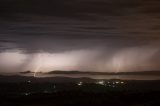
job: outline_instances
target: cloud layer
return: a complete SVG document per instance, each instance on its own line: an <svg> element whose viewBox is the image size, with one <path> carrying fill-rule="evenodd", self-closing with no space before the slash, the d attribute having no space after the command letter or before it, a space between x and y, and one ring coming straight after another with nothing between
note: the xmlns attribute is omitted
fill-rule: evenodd
<svg viewBox="0 0 160 106"><path fill-rule="evenodd" d="M0 64L2 70L7 70L14 69L14 71L25 70L29 69L34 71L39 65L36 64L42 64L38 58L42 55L46 61L40 69L46 71L54 69L73 70L112 71L127 71L150 70L159 70L160 60L159 51L160 47L160 1L158 0L96 0L34 0L1 0L0 3L0 58L2 61ZM9 69L6 67L15 67Z"/></svg>

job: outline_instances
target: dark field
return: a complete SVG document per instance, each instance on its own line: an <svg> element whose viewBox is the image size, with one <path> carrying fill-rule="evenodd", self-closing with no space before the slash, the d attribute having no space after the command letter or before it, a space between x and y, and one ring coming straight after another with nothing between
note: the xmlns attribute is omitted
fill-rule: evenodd
<svg viewBox="0 0 160 106"><path fill-rule="evenodd" d="M53 79L56 81L48 81L48 82L44 79L34 79L34 80L30 78L31 79L24 79L18 82L6 81L2 81L1 79L0 88L0 97L1 99L0 106L54 106L67 105L96 106L94 105L101 106L118 106L116 105L123 106L159 106L160 104L160 81L141 81L111 80L100 80L86 79L87 81L86 82L84 77L79 79L61 78L57 78ZM39 81L37 80L45 80L43 81Z"/></svg>

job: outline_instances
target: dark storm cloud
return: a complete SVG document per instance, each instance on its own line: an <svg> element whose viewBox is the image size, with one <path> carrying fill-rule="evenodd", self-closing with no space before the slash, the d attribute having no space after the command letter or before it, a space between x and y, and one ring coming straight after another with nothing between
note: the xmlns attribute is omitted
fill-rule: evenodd
<svg viewBox="0 0 160 106"><path fill-rule="evenodd" d="M0 10L2 14L2 16L14 16L16 12L17 13L31 14L44 15L55 16L64 17L75 17L81 19L87 19L87 15L89 20L91 18L95 16L99 17L100 16L119 16L130 15L139 13L149 14L157 14L160 12L159 1L160 0L137 0L139 1L131 0L66 0L40 0L1 0L0 5L1 3L1 7Z"/></svg>
<svg viewBox="0 0 160 106"><path fill-rule="evenodd" d="M134 7L138 7L136 6L139 5L139 1L138 3L133 1L123 0L111 0L113 1L105 0L64 0L44 0L46 1L40 0L2 0L1 3L1 9L2 15L6 16L10 16L11 14L20 13L30 14L45 15L54 16L76 18L74 17L81 19L89 19L97 15L102 15L106 16L111 15L122 15L126 13L128 11L126 10ZM125 12L121 12L124 11L126 11Z"/></svg>
<svg viewBox="0 0 160 106"><path fill-rule="evenodd" d="M38 63L40 55L44 55L44 58L49 66L52 65L48 62L53 62L54 65L62 66L74 64L74 67L81 69L84 67L89 67L84 69L100 69L101 71L106 69L117 70L120 64L122 69L130 70L137 69L137 67L142 67L142 69L159 69L160 33L160 0L0 0L0 56L6 63L10 62L8 56L15 59L16 63L21 63L20 69L29 66L33 68L30 63L31 60L33 64ZM148 66L147 68L142 66Z"/></svg>

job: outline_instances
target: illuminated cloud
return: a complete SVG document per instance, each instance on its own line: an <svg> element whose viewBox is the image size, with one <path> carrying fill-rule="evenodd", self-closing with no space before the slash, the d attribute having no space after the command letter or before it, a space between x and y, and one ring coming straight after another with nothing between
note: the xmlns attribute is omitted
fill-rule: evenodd
<svg viewBox="0 0 160 106"><path fill-rule="evenodd" d="M1 59L0 65L1 69L5 69L1 71L15 72L29 70L36 72L46 72L54 70L59 70L68 71L72 70L87 71L93 71L114 72L135 71L146 71L159 69L159 64L155 64L156 60L153 60L154 56L158 54L159 50L159 48L157 48L149 46L140 46L142 47L137 47L125 48L115 52L110 53L105 50L101 49L89 50L75 50L56 53L49 53L45 52L33 53L28 54L24 52L16 50L10 51L8 51L0 53L0 61Z"/></svg>
<svg viewBox="0 0 160 106"><path fill-rule="evenodd" d="M68 0L70 1L62 0L38 0L38 2L31 0L0 0L0 10L1 14L0 19L0 68L0 72L13 72L29 70L34 71L68 70L93 71L112 71L110 72L129 71L154 70L160 70L160 42L160 13L160 4L159 0L120 0Z"/></svg>
<svg viewBox="0 0 160 106"><path fill-rule="evenodd" d="M10 51L5 51L1 53L0 54L0 58L1 62L0 60L0 66L1 70L0 71L3 72L15 72L19 70L20 70L21 65L23 65L24 60L27 59L27 55L23 54L22 53L21 51L17 50L12 50Z"/></svg>
<svg viewBox="0 0 160 106"><path fill-rule="evenodd" d="M151 66L153 65L152 60L153 57L158 53L159 49L160 48L153 48L155 47L150 48L144 47L135 47L133 48L128 48L121 51L120 51L113 56L111 64L112 64L113 68L116 72L127 71L146 71L153 70Z"/></svg>

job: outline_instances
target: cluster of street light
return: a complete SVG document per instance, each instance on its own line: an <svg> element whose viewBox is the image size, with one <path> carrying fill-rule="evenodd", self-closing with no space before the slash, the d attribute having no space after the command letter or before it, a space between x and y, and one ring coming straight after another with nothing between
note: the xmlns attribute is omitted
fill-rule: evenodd
<svg viewBox="0 0 160 106"><path fill-rule="evenodd" d="M100 86L110 87L114 88L125 84L125 82L120 80L104 81L106 80L100 80L94 83L97 85L102 85ZM77 86L83 86L85 83L81 81L79 82L77 82ZM57 88L55 84L52 85L52 91L54 89L54 92L56 92L56 88ZM53 92L49 90L44 90L43 93L51 93ZM28 96L32 93L29 92L24 93L25 96ZM27 83L31 83L30 79L29 81L28 79Z"/></svg>
<svg viewBox="0 0 160 106"><path fill-rule="evenodd" d="M96 82L96 84L110 87L114 87L113 88L119 85L120 85L124 84L124 81L118 81L120 80L114 81L109 81L99 80L101 81Z"/></svg>
<svg viewBox="0 0 160 106"><path fill-rule="evenodd" d="M115 86L126 84L124 83L126 82L117 80L115 81L107 81L101 80L96 82L95 83L95 84L104 86L109 87L117 87ZM82 86L84 83L81 81L77 83L78 86Z"/></svg>

